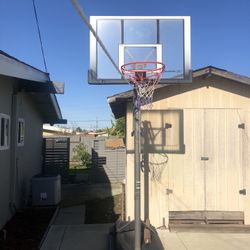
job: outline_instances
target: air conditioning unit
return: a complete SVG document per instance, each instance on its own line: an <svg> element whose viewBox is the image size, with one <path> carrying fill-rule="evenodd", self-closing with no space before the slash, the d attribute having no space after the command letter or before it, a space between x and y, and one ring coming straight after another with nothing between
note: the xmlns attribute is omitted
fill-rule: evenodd
<svg viewBox="0 0 250 250"><path fill-rule="evenodd" d="M32 205L35 206L44 206L57 205L61 200L61 176L59 175L44 175L38 174L40 175L35 175L32 179Z"/></svg>

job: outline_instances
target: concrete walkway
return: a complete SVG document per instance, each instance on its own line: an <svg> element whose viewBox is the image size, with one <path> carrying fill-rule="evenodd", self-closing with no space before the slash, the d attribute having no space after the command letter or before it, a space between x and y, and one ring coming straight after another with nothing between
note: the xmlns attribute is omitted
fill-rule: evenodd
<svg viewBox="0 0 250 250"><path fill-rule="evenodd" d="M177 233L173 233L162 230L158 230L158 234L162 242L162 244L166 250L250 250L250 234L236 233L191 233L187 232Z"/></svg>
<svg viewBox="0 0 250 250"><path fill-rule="evenodd" d="M77 206L60 208L49 226L47 233L42 243L41 250L108 250L108 237L109 232L113 224L84 224L85 212L85 206L83 205ZM167 230L157 230L158 235L165 250L250 250L250 237L249 230L243 233L239 229L238 233L229 233L228 231L223 233L209 232L201 232L201 230L194 232L170 232ZM143 247L142 250L147 249L158 250L152 245ZM134 245L131 241L129 245ZM119 192L119 188L117 188L117 192ZM243 230L244 226L240 229Z"/></svg>
<svg viewBox="0 0 250 250"><path fill-rule="evenodd" d="M113 224L87 224L85 225L70 225L66 226L60 225L52 225L44 242L40 250L108 250L108 236L110 228Z"/></svg>
<svg viewBox="0 0 250 250"><path fill-rule="evenodd" d="M103 250L107 250L108 238L109 231L113 224L84 224L85 212L85 206L83 205L71 207L60 208L55 216L52 221L49 227L46 235L42 243L41 250Z"/></svg>

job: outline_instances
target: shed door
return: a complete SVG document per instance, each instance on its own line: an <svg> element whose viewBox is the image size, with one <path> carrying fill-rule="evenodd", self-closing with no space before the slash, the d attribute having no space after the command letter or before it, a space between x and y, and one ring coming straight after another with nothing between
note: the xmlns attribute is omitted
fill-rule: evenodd
<svg viewBox="0 0 250 250"><path fill-rule="evenodd" d="M170 190L168 197L168 205L170 211L188 211L201 210L224 211L243 211L243 196L238 192L243 189L242 139L243 131L238 126L240 122L237 109L186 109L184 112L184 134L185 154L169 154L168 183L168 190Z"/></svg>
<svg viewBox="0 0 250 250"><path fill-rule="evenodd" d="M203 154L201 156L201 168L203 168L204 188L204 210L240 211L243 211L243 197L239 192L243 187L242 156L242 131L238 127L239 123L240 123L237 109L205 109L203 113L204 125L203 129L204 131L204 135L202 145Z"/></svg>

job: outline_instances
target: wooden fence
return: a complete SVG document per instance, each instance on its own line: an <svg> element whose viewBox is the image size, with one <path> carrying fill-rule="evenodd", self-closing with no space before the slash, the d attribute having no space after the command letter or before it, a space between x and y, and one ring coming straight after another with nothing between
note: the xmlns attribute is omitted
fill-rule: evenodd
<svg viewBox="0 0 250 250"><path fill-rule="evenodd" d="M68 179L69 160L70 138L44 138L43 141L43 173L46 174L60 174L63 180Z"/></svg>

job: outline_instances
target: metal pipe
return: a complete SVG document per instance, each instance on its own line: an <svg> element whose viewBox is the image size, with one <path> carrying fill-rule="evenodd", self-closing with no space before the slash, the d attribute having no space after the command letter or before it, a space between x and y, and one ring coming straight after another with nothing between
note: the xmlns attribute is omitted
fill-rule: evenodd
<svg viewBox="0 0 250 250"><path fill-rule="evenodd" d="M12 96L11 113L11 127L10 132L11 130L10 136L11 134L10 143L10 165L11 163L10 174L11 177L10 182L10 190L9 205L12 213L16 213L16 207L15 203L16 199L17 169L17 132L16 134L17 128L17 111L18 107L17 102L18 94L17 87L15 84Z"/></svg>
<svg viewBox="0 0 250 250"><path fill-rule="evenodd" d="M121 76L123 80L124 78L124 77L116 63L112 57L109 53L107 49L100 38L96 32L93 28L88 19L83 10L79 4L77 0L71 0L71 2L79 14L85 24L86 24L90 31L93 35L100 46L103 50L103 51L106 55L114 67Z"/></svg>
<svg viewBox="0 0 250 250"><path fill-rule="evenodd" d="M135 212L134 210L135 216L135 250L141 250L141 215L140 217L141 203L140 201L141 197L141 182L140 178L141 166L140 156L141 150L141 130L140 126L141 120L140 105L138 105L137 92L136 87L134 87L134 169L134 190L135 208L134 206Z"/></svg>

